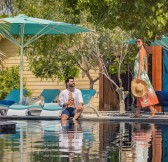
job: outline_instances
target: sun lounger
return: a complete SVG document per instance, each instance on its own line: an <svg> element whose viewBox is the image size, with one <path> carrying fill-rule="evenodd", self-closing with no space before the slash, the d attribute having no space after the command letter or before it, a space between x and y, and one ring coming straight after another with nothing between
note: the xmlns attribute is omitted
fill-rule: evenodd
<svg viewBox="0 0 168 162"><path fill-rule="evenodd" d="M96 94L96 90L92 89L81 89L81 92L83 97L84 105L84 109L88 107L92 109L96 114L99 118L100 115L99 113L94 106L92 104L92 100L95 94Z"/></svg>
<svg viewBox="0 0 168 162"><path fill-rule="evenodd" d="M41 112L40 116L54 116L58 117L60 116L62 111L62 107L59 106L58 103L53 104L55 103L47 105L44 106L42 111ZM94 107L91 103L91 101L93 98L96 92L94 89L84 90L83 89L81 90L84 102L84 108L88 107L92 109L93 109L93 110L99 118L99 115L100 117L99 113Z"/></svg>
<svg viewBox="0 0 168 162"><path fill-rule="evenodd" d="M1 115L5 115L7 110L8 110L9 106L15 103L18 103L20 99L20 89L15 89L11 90L9 94L6 96L4 100L0 100L0 111ZM27 91L28 90L23 90L23 95L26 95Z"/></svg>
<svg viewBox="0 0 168 162"><path fill-rule="evenodd" d="M43 106L39 105L40 104L24 105L14 104L10 106L9 105L9 109L7 113L7 116L23 116L30 115L32 110L37 110L38 112L38 110L42 111ZM45 97L44 98L44 101L45 103L54 102L57 96L59 95L60 91L61 90L55 89L44 89L40 95L41 96Z"/></svg>
<svg viewBox="0 0 168 162"><path fill-rule="evenodd" d="M40 116L54 116L59 117L60 116L62 111L62 107L60 107L58 103L48 103L44 104L44 106L41 112Z"/></svg>

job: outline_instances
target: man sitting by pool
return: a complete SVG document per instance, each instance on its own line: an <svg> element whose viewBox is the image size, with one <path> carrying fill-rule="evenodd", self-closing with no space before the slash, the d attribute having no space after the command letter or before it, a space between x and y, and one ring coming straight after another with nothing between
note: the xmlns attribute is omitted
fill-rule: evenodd
<svg viewBox="0 0 168 162"><path fill-rule="evenodd" d="M74 77L68 77L65 82L66 86L66 89L61 92L59 96L59 103L63 108L63 110L61 116L61 120L65 121L71 117L73 117L73 120L77 120L81 114L83 110L83 99L82 94L80 90L75 88L75 86Z"/></svg>

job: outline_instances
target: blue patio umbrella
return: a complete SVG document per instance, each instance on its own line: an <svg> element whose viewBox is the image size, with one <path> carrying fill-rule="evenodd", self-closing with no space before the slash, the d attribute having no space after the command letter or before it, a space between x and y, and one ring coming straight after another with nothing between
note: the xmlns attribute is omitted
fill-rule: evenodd
<svg viewBox="0 0 168 162"><path fill-rule="evenodd" d="M163 35L160 40L156 40L150 44L153 46L156 46L157 45L162 47L167 50L168 50L168 37L167 37Z"/></svg>
<svg viewBox="0 0 168 162"><path fill-rule="evenodd" d="M22 100L23 96L23 53L24 48L37 39L44 35L48 35L67 34L73 34L83 32L89 32L90 30L86 28L72 24L65 23L63 22L59 22L48 20L30 17L27 16L23 14L20 14L20 15L13 17L9 17L1 19L0 20L2 20L10 24L10 26L9 30L3 29L0 28L0 34L3 34L4 37L20 48L20 101ZM24 41L24 35L33 36L25 42ZM19 36L20 38L19 43L18 40L13 36ZM3 25L0 21L0 26L4 25L4 22Z"/></svg>
<svg viewBox="0 0 168 162"><path fill-rule="evenodd" d="M136 44L136 39L129 39L124 42L124 43L131 44Z"/></svg>

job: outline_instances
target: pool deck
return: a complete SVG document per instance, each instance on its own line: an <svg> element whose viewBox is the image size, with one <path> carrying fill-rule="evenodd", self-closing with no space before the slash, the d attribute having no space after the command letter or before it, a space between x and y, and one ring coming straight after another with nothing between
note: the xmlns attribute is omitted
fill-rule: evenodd
<svg viewBox="0 0 168 162"><path fill-rule="evenodd" d="M149 113L142 113L142 117L140 118L131 118L131 113L129 112L123 115L118 114L120 113L114 112L101 112L99 117L98 118L96 114L93 114L83 113L79 120L102 121L106 121L123 122L157 122L168 122L168 114L158 113L156 114L154 118L149 118ZM3 121L8 120L60 120L60 118L59 117L51 116L41 116L36 115L32 116L0 116L0 120Z"/></svg>

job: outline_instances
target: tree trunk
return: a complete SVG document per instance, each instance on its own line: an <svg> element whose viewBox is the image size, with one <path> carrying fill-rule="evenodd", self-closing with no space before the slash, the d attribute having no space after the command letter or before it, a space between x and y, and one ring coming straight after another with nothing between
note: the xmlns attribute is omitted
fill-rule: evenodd
<svg viewBox="0 0 168 162"><path fill-rule="evenodd" d="M94 80L89 78L90 85L90 89L93 89L94 84L98 79L99 81L100 76L95 79Z"/></svg>
<svg viewBox="0 0 168 162"><path fill-rule="evenodd" d="M125 104L124 100L120 100L119 103L120 108L120 112L118 113L122 114L125 114Z"/></svg>
<svg viewBox="0 0 168 162"><path fill-rule="evenodd" d="M118 92L119 96L119 102L120 112L118 113L122 114L125 114L125 98L127 97L128 93L128 91L124 91L123 88L123 87L121 87L116 90Z"/></svg>
<svg viewBox="0 0 168 162"><path fill-rule="evenodd" d="M90 89L93 89L94 82L92 81L94 80L90 80Z"/></svg>

